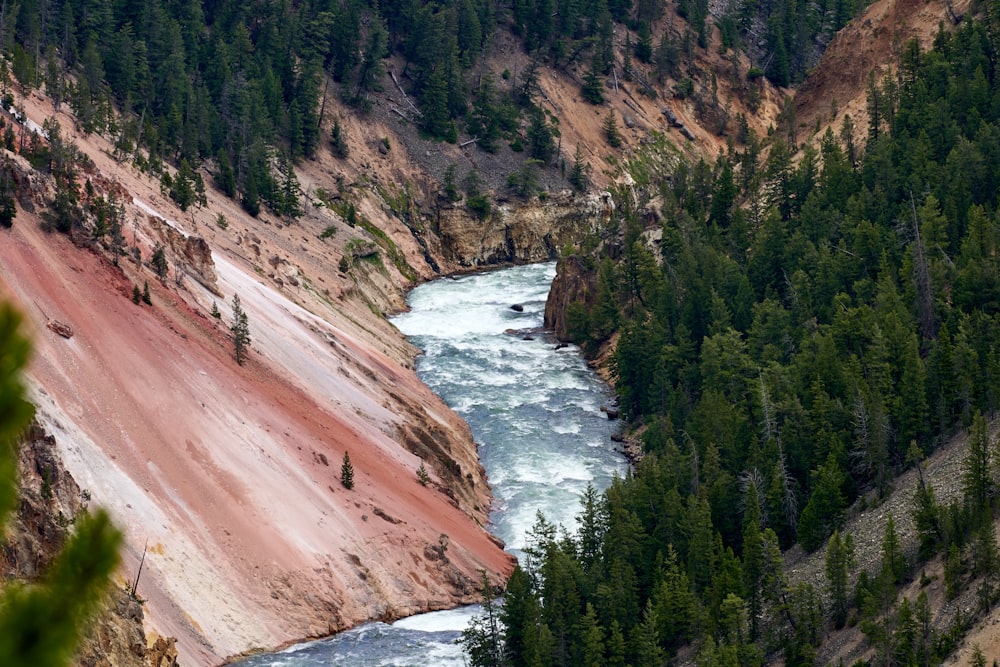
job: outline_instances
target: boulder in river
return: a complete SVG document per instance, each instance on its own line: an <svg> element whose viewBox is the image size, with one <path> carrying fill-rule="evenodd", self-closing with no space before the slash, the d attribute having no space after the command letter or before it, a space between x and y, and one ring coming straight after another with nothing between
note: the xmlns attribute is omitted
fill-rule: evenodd
<svg viewBox="0 0 1000 667"><path fill-rule="evenodd" d="M524 306L520 304L514 304L510 306L510 309L516 312L523 312L524 310Z"/></svg>

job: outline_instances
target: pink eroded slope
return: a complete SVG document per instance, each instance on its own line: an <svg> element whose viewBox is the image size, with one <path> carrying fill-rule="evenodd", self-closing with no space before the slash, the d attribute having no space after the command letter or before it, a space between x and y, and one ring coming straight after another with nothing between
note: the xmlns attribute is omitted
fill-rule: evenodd
<svg viewBox="0 0 1000 667"><path fill-rule="evenodd" d="M226 302L238 290L249 316L255 351L246 367L236 366L222 326L195 309L147 272L155 306L136 306L131 301L132 282L99 256L39 230L37 219L20 211L13 229L0 232L0 277L5 295L20 303L36 345L30 374L41 419L58 440L72 473L98 504L108 507L128 537L121 579L132 578L146 540L150 545L140 585L151 630L179 638L182 665L214 664L229 655L335 631L369 618L392 617L473 599L478 568L505 575L512 563L487 534L441 492L419 485L414 472L420 461L392 440L398 418L384 392L407 397L438 430L447 430L452 447L472 447L467 431L407 370L343 331L335 330L261 284L236 262L215 257ZM355 489L349 492L339 484L340 461L346 448L355 466ZM75 334L67 341L45 327L47 318L71 325ZM339 357L320 331L336 338ZM438 547L442 534L448 546L442 560Z"/></svg>

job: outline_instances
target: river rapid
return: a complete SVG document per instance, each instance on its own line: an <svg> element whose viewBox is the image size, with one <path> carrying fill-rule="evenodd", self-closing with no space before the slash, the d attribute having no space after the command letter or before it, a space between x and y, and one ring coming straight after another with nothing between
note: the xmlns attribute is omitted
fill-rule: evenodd
<svg viewBox="0 0 1000 667"><path fill-rule="evenodd" d="M589 483L603 491L616 473L622 474L627 466L609 440L616 425L599 409L611 401L611 393L572 346L556 350L555 340L540 332L546 297L555 272L555 264L547 263L437 280L414 289L409 296L410 311L393 319L394 324L424 353L417 359L418 376L470 424L495 496L490 527L515 555L525 546L525 537L540 510L550 522L575 530L580 497ZM414 667L461 667L467 663L455 641L479 608L474 606L414 616L392 624L370 623L331 638L293 646L279 653L260 655L237 664L246 667L315 667L332 665Z"/></svg>

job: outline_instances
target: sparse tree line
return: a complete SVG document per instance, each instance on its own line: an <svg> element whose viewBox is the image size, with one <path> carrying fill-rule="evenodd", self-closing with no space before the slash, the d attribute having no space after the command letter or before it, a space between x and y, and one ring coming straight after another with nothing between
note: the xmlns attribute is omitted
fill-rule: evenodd
<svg viewBox="0 0 1000 667"><path fill-rule="evenodd" d="M983 22L968 21L952 33L940 31L930 52L906 43L896 72L869 86L870 125L865 149L855 147L849 118L839 137L828 131L816 149L806 145L796 161L783 132L762 141L751 133L741 151L733 148L716 162L681 163L666 179L656 178L637 154L634 177L645 195L636 207L623 192L610 226L579 246L593 289L566 314L571 337L593 353L616 332L620 335L611 365L622 410L646 455L629 476L584 499L580 530L571 536L539 519L524 569L516 572L498 609L496 632L484 645L481 625L467 639L477 665L661 665L682 651L700 665L754 665L781 655L787 665L812 665L823 638L833 629L857 622L875 653L874 665L938 665L956 646L963 633L998 601L994 523L997 514L1000 452L987 424L997 414L1000 380L1000 84L999 17L989 12ZM942 503L922 471L910 510L917 527L918 549L906 550L893 520L886 522L878 564L856 577L851 536L845 533L847 510L853 503L880 503L892 489L895 477L967 429L961 497ZM935 620L926 594L901 600L897 591L938 558L949 598L975 592L973 609ZM796 544L811 552L826 545L826 581L792 584L782 569L782 551ZM654 245L644 233L654 217L643 207L656 196L663 240Z"/></svg>

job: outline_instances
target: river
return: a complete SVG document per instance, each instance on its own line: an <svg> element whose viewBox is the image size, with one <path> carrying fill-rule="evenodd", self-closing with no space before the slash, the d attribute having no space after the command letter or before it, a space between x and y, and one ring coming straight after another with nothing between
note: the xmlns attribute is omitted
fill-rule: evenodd
<svg viewBox="0 0 1000 667"><path fill-rule="evenodd" d="M572 346L556 350L555 341L540 332L547 293L556 269L551 262L439 280L414 288L409 297L410 310L392 321L423 353L417 360L418 376L470 424L495 495L490 529L506 542L509 551L518 554L539 510L550 521L574 529L580 498L589 482L601 491L627 466L609 440L615 426L599 409L611 400L610 392ZM331 638L297 645L276 654L260 655L237 664L247 667L313 667L335 665L414 667L460 667L466 664L456 640L478 606L419 615L390 624L370 623Z"/></svg>

